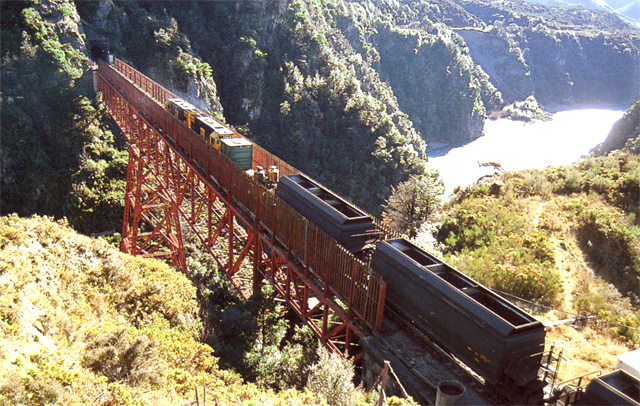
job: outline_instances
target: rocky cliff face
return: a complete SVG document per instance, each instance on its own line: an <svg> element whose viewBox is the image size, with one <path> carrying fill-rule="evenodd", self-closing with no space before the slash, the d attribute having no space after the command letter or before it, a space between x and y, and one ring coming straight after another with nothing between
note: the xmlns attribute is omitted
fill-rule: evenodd
<svg viewBox="0 0 640 406"><path fill-rule="evenodd" d="M604 142L592 150L598 155L604 155L614 150L625 149L640 155L640 97L625 113L621 119L615 123L612 129Z"/></svg>
<svg viewBox="0 0 640 406"><path fill-rule="evenodd" d="M534 95L538 101L547 106L561 105L570 108L574 106L629 105L640 93L640 31L617 16L603 11L560 7L550 7L511 1L495 3L483 0L458 0L462 8L481 22L479 26L459 30L465 40L475 61L491 76L491 80L502 93L506 101L522 100L530 95Z"/></svg>

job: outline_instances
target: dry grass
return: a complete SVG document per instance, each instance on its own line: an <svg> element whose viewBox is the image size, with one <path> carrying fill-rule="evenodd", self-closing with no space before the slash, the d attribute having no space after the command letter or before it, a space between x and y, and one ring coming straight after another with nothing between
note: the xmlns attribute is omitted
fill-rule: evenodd
<svg viewBox="0 0 640 406"><path fill-rule="evenodd" d="M597 275L598 271L590 266L577 241L571 222L567 220L562 208L564 198L557 197L550 201L543 202L534 198L529 200L529 213L535 213L533 220L537 226L550 231L554 242L556 263L563 285L563 297L557 309L564 311L550 311L538 317L543 321L553 321L571 318L573 314L593 315L584 311L584 301L590 302L599 297L607 304L607 308L619 318L635 315L635 310L628 298L624 298L615 288ZM560 380L566 380L597 370L608 372L616 368L617 355L633 350L634 346L612 332L611 325L601 322L597 324L591 323L582 329L566 325L549 328L547 334L547 343L563 350L563 359L560 369ZM595 303L588 304L595 307Z"/></svg>
<svg viewBox="0 0 640 406"><path fill-rule="evenodd" d="M309 404L314 402L313 396L295 391L277 394L243 382L237 374L219 370L211 348L198 342L199 326L194 288L184 276L160 262L129 256L118 252L106 243L77 234L65 225L40 216L24 219L11 216L0 218L0 382L0 406L20 404L39 405L53 404L70 405L185 405L195 401L195 387L224 404Z"/></svg>
<svg viewBox="0 0 640 406"><path fill-rule="evenodd" d="M615 369L617 359L617 355L629 351L629 347L610 335L590 327L579 329L567 325L555 327L547 332L547 342L553 342L557 348L562 348L563 360L560 369L559 379L564 381L598 370L605 372Z"/></svg>

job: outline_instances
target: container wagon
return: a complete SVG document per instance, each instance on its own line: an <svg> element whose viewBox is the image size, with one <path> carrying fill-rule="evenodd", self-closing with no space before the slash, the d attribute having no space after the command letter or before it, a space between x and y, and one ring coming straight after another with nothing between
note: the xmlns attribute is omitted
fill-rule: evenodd
<svg viewBox="0 0 640 406"><path fill-rule="evenodd" d="M253 144L249 141L243 138L229 138L221 140L221 153L229 158L245 171L252 169L252 165L253 161L252 157L253 151Z"/></svg>

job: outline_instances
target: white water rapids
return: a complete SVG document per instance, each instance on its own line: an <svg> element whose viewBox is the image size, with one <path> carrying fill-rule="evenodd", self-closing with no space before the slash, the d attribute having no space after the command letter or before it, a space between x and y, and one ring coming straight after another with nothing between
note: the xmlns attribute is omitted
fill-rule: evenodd
<svg viewBox="0 0 640 406"><path fill-rule="evenodd" d="M463 146L452 149L439 156L430 155L429 161L431 166L439 170L446 187L445 196L449 195L456 186L468 186L483 176L494 172L492 167L481 167L478 163L495 162L500 163L504 169L509 171L526 169L543 168L554 165L563 165L575 162L606 138L614 123L624 115L624 110L585 109L559 112L553 115L552 120L526 123L504 119L493 121L487 120L485 124L485 135Z"/></svg>

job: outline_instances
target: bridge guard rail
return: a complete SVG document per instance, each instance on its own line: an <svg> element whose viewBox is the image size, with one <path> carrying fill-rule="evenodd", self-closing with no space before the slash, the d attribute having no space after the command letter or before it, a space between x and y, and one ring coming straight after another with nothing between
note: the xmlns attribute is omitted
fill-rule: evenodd
<svg viewBox="0 0 640 406"><path fill-rule="evenodd" d="M211 146L165 109L162 102L175 95L123 62L115 58L114 68L103 61L99 62L99 77L110 84L109 89L102 85L103 92L112 92L114 88L164 137L182 150L190 164L199 167L209 185L221 189L227 202L239 204L253 221L250 227L263 226L311 275L316 278L347 307L349 312L356 315L373 330L381 327L386 290L386 285L381 276L373 271L343 248L331 237L290 207L279 198L267 190L229 159ZM254 165L259 164L265 167L276 164L283 175L297 173L296 169L267 151L254 144Z"/></svg>
<svg viewBox="0 0 640 406"><path fill-rule="evenodd" d="M178 97L178 96L154 81L150 78L118 59L114 57L114 68L124 76L140 88L160 104L163 105L168 99ZM253 168L255 169L257 165L261 165L265 169L274 164L279 170L281 175L284 176L301 172L283 160L258 145L254 143L253 160Z"/></svg>

